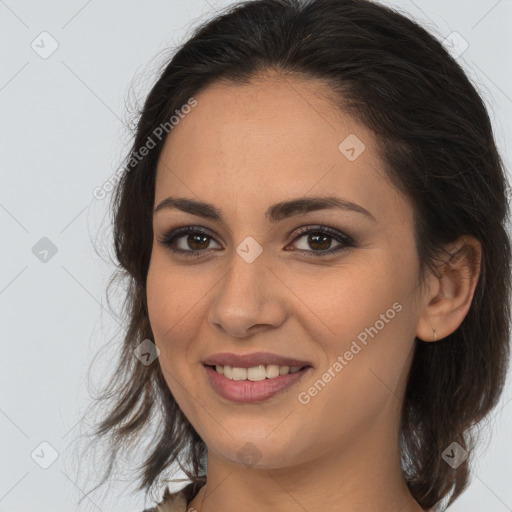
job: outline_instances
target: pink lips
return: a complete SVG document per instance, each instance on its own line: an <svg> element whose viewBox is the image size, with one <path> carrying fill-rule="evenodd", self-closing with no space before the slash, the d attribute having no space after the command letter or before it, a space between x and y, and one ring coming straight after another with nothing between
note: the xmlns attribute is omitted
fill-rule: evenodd
<svg viewBox="0 0 512 512"><path fill-rule="evenodd" d="M255 382L246 380L242 381L234 381L216 372L216 370L208 366L204 366L210 383L216 392L221 396L229 400L237 402L255 402L267 399L288 388L301 379L313 369L311 366L295 373Z"/></svg>
<svg viewBox="0 0 512 512"><path fill-rule="evenodd" d="M288 388L303 378L313 370L312 366L306 361L299 360L268 353L256 353L244 355L237 355L230 352L213 356L203 361L204 367L209 381L214 390L222 397L235 402L255 402L267 399ZM269 378L259 381L251 381L247 380L239 381L232 380L220 374L213 368L206 365L226 365L245 368L270 364L275 364L280 366L301 367L302 369L292 374L283 375L273 378Z"/></svg>

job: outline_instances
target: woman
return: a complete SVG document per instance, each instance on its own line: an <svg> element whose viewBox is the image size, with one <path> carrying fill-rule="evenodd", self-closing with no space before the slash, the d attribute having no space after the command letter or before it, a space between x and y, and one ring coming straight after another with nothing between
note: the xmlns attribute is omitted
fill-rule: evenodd
<svg viewBox="0 0 512 512"><path fill-rule="evenodd" d="M256 0L239 3L197 29L166 66L146 99L128 162L113 201L116 255L129 286L127 294L128 316L123 352L105 398L111 408L95 432L113 440L108 474L117 458L152 423L157 426L140 466L140 490L159 489L170 466L182 468L191 482L181 492L166 492L153 511L327 510L420 512L451 504L467 487L475 441L472 430L496 406L505 383L509 354L510 241L505 228L508 216L505 175L484 103L463 71L437 40L414 22L391 9L367 0Z"/></svg>

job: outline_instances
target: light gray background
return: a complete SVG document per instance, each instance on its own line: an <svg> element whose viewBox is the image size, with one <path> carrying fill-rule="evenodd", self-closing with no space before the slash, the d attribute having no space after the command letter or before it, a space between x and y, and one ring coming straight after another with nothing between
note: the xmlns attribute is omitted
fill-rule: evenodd
<svg viewBox="0 0 512 512"><path fill-rule="evenodd" d="M0 91L1 166L0 221L2 244L0 272L0 310L3 330L0 365L0 511L74 511L82 490L68 464L71 443L82 428L79 422L88 402L87 372L94 354L109 340L119 322L105 309L105 286L114 266L108 264L110 233L107 215L108 200L93 200L92 191L117 171L130 141L124 125L133 97L143 98L154 80L156 66L164 61L161 51L181 42L196 24L231 2L208 0L109 0L28 1L0 0L0 40L1 44ZM457 30L470 45L459 59L486 100L495 127L496 139L509 170L512 134L511 0L406 0L386 3L398 6L442 38ZM450 510L454 512L504 512L512 509L511 467L512 441L510 434L512 423L512 394L510 381L499 406L491 418L491 428L486 431L471 486ZM95 501L94 494L83 505L83 510L128 510L140 512L146 504L136 498L117 499L111 503ZM46 30L60 46L45 60L30 47L34 39L43 52L40 34ZM31 250L42 237L50 238L58 252L44 264ZM42 461L51 452L39 443L49 442L60 455L48 469L40 468L30 456L35 449ZM103 360L101 371L108 372L108 360ZM45 50L50 49L50 40L45 38ZM135 96L129 92L133 83Z"/></svg>

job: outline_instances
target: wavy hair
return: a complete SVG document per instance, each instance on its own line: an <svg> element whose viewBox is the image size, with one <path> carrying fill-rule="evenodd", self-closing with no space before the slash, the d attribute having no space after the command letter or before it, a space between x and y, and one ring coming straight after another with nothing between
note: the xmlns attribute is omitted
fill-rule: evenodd
<svg viewBox="0 0 512 512"><path fill-rule="evenodd" d="M147 310L146 283L153 238L152 221L157 163L166 137L154 137L156 127L162 126L194 96L216 81L227 80L238 85L270 70L290 76L322 80L333 90L337 106L374 132L389 181L410 200L414 210L415 239L422 280L427 269L434 270L437 252L463 235L472 235L483 245L480 274L469 311L458 329L438 343L416 341L401 414L400 432L402 469L411 494L424 509L447 499L449 506L464 490L469 483L471 457L477 438L474 429L498 403L506 380L509 358L510 278L511 245L507 229L509 210L504 166L495 143L491 124L484 102L457 61L431 33L400 12L369 0L252 0L239 2L199 26L163 67L139 114L133 144L125 162L132 162L117 184L112 199L115 253L119 264L110 283L120 279L125 285L123 341L119 359L108 384L96 400L107 408L94 430L94 439L109 439L109 458L103 482L107 480L118 457L144 436L153 420L159 424L137 464L139 489L149 491L159 485L160 475L177 464L193 482L202 481L207 447L174 401L159 364L143 365L133 355L138 342L153 338ZM440 454L455 441L471 455L455 469L446 463ZM151 138L156 144L142 159L133 160L137 151Z"/></svg>

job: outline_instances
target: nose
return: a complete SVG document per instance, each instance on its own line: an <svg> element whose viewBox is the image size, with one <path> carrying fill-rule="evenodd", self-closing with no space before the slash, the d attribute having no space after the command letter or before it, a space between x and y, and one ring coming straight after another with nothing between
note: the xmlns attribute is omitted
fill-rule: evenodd
<svg viewBox="0 0 512 512"><path fill-rule="evenodd" d="M234 252L231 267L216 290L216 295L208 314L208 322L224 332L223 333L236 338L247 338L253 334L279 327L285 322L287 316L286 303L286 288L276 276L273 270L269 266L263 254L250 264Z"/></svg>

